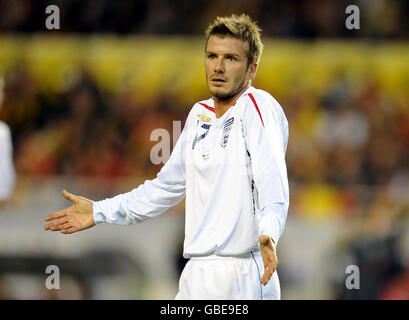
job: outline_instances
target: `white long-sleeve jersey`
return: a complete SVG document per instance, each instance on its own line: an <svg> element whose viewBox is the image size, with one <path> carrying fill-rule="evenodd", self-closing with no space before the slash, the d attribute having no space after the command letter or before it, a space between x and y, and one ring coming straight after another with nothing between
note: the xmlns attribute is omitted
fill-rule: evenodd
<svg viewBox="0 0 409 320"><path fill-rule="evenodd" d="M1 121L0 122L0 200L4 200L8 199L11 195L14 188L15 182L15 171L13 163L13 157L12 140L10 130L7 124Z"/></svg>
<svg viewBox="0 0 409 320"><path fill-rule="evenodd" d="M213 99L197 102L191 109L182 132L169 159L162 168L155 179L146 181L141 185L127 193L93 203L94 219L97 224L103 222L125 225L140 222L160 214L178 203L186 196L184 258L211 254L233 256L246 254L253 250L258 250L258 237L262 234L270 236L276 244L283 231L289 203L289 191L285 158L288 139L288 122L280 105L270 94L250 86L229 109L220 118L216 118Z"/></svg>

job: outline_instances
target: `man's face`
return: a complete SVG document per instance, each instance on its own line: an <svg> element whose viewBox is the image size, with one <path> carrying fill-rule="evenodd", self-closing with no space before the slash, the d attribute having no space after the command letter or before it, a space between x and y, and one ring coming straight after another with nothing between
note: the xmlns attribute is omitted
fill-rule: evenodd
<svg viewBox="0 0 409 320"><path fill-rule="evenodd" d="M252 79L256 71L257 65L254 63L248 67L248 55L249 47L248 43L228 35L211 35L208 40L205 55L206 79L209 90L214 96L220 99L227 99L233 96L242 90L247 83Z"/></svg>

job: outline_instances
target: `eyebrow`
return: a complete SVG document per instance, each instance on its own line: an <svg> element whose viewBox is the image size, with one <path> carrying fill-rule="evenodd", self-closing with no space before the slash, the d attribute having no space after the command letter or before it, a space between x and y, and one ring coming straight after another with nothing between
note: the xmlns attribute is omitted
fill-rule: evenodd
<svg viewBox="0 0 409 320"><path fill-rule="evenodd" d="M222 54L220 55L229 56L233 56L240 57L240 54L236 53L228 53L230 52ZM217 53L210 51L206 51L206 55L215 54L213 55L218 55Z"/></svg>

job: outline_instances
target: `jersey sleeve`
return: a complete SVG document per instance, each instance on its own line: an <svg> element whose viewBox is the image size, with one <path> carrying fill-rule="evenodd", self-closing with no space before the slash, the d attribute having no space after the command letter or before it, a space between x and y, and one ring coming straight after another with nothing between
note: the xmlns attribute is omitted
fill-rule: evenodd
<svg viewBox="0 0 409 320"><path fill-rule="evenodd" d="M151 180L147 180L136 188L127 193L121 194L114 197L100 201L93 202L93 210L94 220L96 224L104 222L112 224L126 225L131 224L138 223L161 214L171 207L179 203L185 196L185 189L186 185L185 174L185 159L184 157L187 122L173 150L169 159L163 166L155 179Z"/></svg>
<svg viewBox="0 0 409 320"><path fill-rule="evenodd" d="M3 123L0 123L0 171L1 175L0 188L0 200L4 200L8 199L11 195L14 188L15 182L15 171L13 161L13 153L12 140L10 130L8 126Z"/></svg>
<svg viewBox="0 0 409 320"><path fill-rule="evenodd" d="M288 138L288 123L282 110L280 105L275 100L257 96L249 95L250 101L246 106L243 115L244 133L247 149L250 155L251 169L257 194L256 215L259 235L266 235L271 237L275 243L277 243L283 231L286 220L289 203L289 192L287 170L285 160L285 155Z"/></svg>

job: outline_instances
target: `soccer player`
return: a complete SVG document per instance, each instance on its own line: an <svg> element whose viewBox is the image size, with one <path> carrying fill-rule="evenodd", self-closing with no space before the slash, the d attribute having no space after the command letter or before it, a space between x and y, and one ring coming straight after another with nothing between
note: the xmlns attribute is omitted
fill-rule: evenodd
<svg viewBox="0 0 409 320"><path fill-rule="evenodd" d="M15 171L13 161L12 140L10 132L10 129L6 123L0 121L0 183L0 206L5 205L11 196L14 188L15 182ZM0 110L2 105L4 88L4 80L0 75Z"/></svg>
<svg viewBox="0 0 409 320"><path fill-rule="evenodd" d="M93 201L63 191L64 197L74 203L71 207L46 216L46 230L57 231L67 234L86 229L102 222L125 225L141 222L160 214L186 197L184 257L190 258L181 275L176 299L280 299L280 286L276 270L278 263L276 245L283 231L289 203L289 192L285 159L288 136L288 123L279 103L267 92L255 88L250 84L256 73L263 46L260 39L260 28L245 14L217 18L206 30L205 61L207 86L213 98L195 103L190 111L183 130L170 157L155 178L124 194L100 201Z"/></svg>

